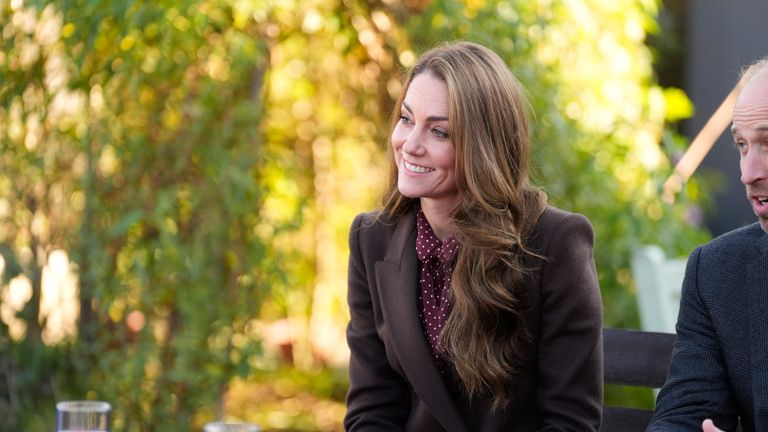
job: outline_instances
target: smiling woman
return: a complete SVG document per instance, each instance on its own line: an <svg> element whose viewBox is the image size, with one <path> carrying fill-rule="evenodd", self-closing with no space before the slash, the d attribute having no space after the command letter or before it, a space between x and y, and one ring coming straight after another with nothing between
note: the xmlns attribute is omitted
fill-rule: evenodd
<svg viewBox="0 0 768 432"><path fill-rule="evenodd" d="M601 303L592 251L594 233L587 218L548 206L545 194L528 181L529 131L521 86L501 59L491 50L470 42L444 44L423 54L407 76L391 119L390 181L381 210L357 216L350 231L349 304L351 317L346 334L351 351L350 378L345 426L348 430L385 429L389 430L528 431L544 429L596 431L600 423L602 398Z"/></svg>
<svg viewBox="0 0 768 432"><path fill-rule="evenodd" d="M405 196L411 198L420 198L422 208L429 219L432 214L440 214L449 215L458 204L460 199L455 177L455 149L449 132L448 111L448 92L445 82L428 72L416 76L407 91L398 120L391 135L391 140L398 172L398 190ZM439 238L443 240L450 235L449 227L434 226L437 219L433 219L432 226Z"/></svg>

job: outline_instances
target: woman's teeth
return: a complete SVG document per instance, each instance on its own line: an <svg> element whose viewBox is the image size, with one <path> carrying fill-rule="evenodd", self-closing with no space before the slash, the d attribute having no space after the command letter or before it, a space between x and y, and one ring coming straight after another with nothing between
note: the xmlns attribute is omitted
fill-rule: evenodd
<svg viewBox="0 0 768 432"><path fill-rule="evenodd" d="M427 173L435 170L432 168L423 167L415 165L414 165L404 160L404 165L406 169L412 172L417 173Z"/></svg>

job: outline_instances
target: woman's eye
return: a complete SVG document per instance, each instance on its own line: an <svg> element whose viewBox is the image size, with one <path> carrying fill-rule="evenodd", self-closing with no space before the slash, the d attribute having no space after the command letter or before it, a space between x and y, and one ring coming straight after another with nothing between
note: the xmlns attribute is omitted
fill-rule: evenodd
<svg viewBox="0 0 768 432"><path fill-rule="evenodd" d="M400 122L405 124L409 124L411 119L404 115L401 115L399 119Z"/></svg>
<svg viewBox="0 0 768 432"><path fill-rule="evenodd" d="M434 135L440 138L447 138L449 137L449 133L445 130L440 128L435 128L432 130Z"/></svg>

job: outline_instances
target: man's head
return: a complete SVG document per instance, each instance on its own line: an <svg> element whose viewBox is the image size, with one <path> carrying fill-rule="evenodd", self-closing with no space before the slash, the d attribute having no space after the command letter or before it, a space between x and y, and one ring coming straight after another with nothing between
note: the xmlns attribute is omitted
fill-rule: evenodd
<svg viewBox="0 0 768 432"><path fill-rule="evenodd" d="M768 233L768 57L756 63L747 70L746 82L738 97L734 108L732 132L734 139L734 144L740 154L741 181L745 185L747 196L755 213L758 217L763 229Z"/></svg>

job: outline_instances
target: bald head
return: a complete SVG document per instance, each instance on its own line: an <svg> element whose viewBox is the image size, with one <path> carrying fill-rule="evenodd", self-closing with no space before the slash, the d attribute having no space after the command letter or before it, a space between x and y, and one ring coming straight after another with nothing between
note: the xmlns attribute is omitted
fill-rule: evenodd
<svg viewBox="0 0 768 432"><path fill-rule="evenodd" d="M743 81L742 85L742 89L741 94L745 90L751 81L755 78L764 79L767 71L768 73L768 57L764 57L756 61L747 67L745 67L742 71L741 81Z"/></svg>
<svg viewBox="0 0 768 432"><path fill-rule="evenodd" d="M745 105L760 102L768 105L768 70L767 64L753 66L756 69L751 69L746 77L746 81L736 101L735 112Z"/></svg>

